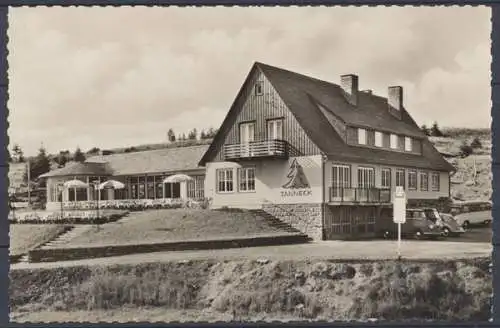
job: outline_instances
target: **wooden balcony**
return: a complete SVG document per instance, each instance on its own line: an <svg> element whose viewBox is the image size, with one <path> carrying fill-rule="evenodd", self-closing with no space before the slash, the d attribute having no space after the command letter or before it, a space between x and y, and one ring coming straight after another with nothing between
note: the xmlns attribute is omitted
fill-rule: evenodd
<svg viewBox="0 0 500 328"><path fill-rule="evenodd" d="M369 188L357 188L335 187L330 187L330 191L329 200L330 203L339 203L346 204L344 203L361 204L391 204L391 189Z"/></svg>
<svg viewBox="0 0 500 328"><path fill-rule="evenodd" d="M243 144L233 144L224 146L224 159L230 161L250 159L272 158L279 159L288 159L288 145L286 141L280 140L267 140L263 141L255 141Z"/></svg>

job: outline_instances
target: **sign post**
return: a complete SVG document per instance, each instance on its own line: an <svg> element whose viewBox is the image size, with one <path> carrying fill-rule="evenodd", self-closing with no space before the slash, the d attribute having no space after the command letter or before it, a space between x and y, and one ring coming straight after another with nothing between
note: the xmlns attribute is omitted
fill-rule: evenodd
<svg viewBox="0 0 500 328"><path fill-rule="evenodd" d="M406 222L406 195L403 187L398 186L394 192L393 203L393 220L398 226L398 234L397 249L398 259L402 258L401 257L401 225Z"/></svg>

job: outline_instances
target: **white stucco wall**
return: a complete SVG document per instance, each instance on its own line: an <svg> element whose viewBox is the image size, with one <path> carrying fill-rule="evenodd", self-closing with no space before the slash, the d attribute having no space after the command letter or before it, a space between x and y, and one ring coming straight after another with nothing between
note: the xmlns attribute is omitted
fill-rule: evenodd
<svg viewBox="0 0 500 328"><path fill-rule="evenodd" d="M205 196L212 198L212 208L218 208L226 206L236 208L260 208L264 202L269 202L279 204L299 204L322 203L322 169L321 156L304 156L302 157L294 157L287 160L257 160L242 164L230 162L217 162L207 163L206 177L205 182ZM289 189L283 188L283 185L287 183L290 166L294 160L300 165L309 184L309 188ZM238 191L238 167L255 167L255 191L251 192L242 192ZM227 193L218 193L216 190L216 171L221 168L230 168L233 170L234 184L233 192Z"/></svg>

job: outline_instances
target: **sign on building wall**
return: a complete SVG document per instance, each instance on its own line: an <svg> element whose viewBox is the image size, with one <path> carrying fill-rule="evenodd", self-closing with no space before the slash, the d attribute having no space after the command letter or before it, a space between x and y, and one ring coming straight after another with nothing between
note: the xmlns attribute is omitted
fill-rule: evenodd
<svg viewBox="0 0 500 328"><path fill-rule="evenodd" d="M312 196L312 190L303 168L298 162L297 159L293 159L292 163L290 165L288 172L286 176L286 182L282 186L283 190L281 192L282 197L308 196Z"/></svg>

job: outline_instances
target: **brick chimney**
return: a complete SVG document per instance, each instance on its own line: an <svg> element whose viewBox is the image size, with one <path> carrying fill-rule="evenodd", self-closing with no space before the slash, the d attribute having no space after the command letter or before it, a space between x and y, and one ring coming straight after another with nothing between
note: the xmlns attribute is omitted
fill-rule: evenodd
<svg viewBox="0 0 500 328"><path fill-rule="evenodd" d="M353 74L349 74L347 75L342 75L341 78L341 86L344 92L344 94L349 103L350 103L355 106L357 105L358 91L358 76Z"/></svg>
<svg viewBox="0 0 500 328"><path fill-rule="evenodd" d="M401 112L403 108L403 88L400 86L392 86L388 88L388 103L389 111L395 116L400 119L401 117Z"/></svg>

